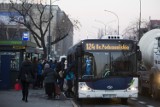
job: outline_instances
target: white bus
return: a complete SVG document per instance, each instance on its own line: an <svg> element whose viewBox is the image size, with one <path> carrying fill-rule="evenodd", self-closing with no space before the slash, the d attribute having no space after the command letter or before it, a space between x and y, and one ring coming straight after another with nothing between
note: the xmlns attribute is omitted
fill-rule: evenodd
<svg viewBox="0 0 160 107"><path fill-rule="evenodd" d="M74 91L74 97L78 100L86 98L120 98L123 103L127 103L127 99L131 97L136 98L138 97L138 86L137 65L137 58L139 55L138 47L136 43L135 42L131 40L115 39L114 40L110 39L86 39L88 40L83 40L69 49L67 56L67 62L69 65L73 63L75 64L75 70Z"/></svg>

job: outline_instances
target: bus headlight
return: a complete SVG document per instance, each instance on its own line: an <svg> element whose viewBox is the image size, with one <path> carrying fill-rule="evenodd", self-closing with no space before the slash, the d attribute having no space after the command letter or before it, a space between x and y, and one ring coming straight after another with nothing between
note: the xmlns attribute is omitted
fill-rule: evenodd
<svg viewBox="0 0 160 107"><path fill-rule="evenodd" d="M157 83L160 84L160 75L157 75Z"/></svg>
<svg viewBox="0 0 160 107"><path fill-rule="evenodd" d="M133 86L132 86L127 89L130 91L138 91L138 88Z"/></svg>
<svg viewBox="0 0 160 107"><path fill-rule="evenodd" d="M130 90L135 91L137 91L137 88L135 87L131 87Z"/></svg>
<svg viewBox="0 0 160 107"><path fill-rule="evenodd" d="M91 91L91 88L86 85L85 83L81 83L80 85L79 83L80 90L85 91Z"/></svg>
<svg viewBox="0 0 160 107"><path fill-rule="evenodd" d="M91 89L89 87L85 86L81 87L80 87L82 91L89 91Z"/></svg>

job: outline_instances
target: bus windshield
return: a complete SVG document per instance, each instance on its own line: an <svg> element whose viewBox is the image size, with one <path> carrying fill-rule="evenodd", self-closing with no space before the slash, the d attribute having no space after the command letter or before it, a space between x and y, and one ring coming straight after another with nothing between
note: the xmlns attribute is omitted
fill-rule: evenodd
<svg viewBox="0 0 160 107"><path fill-rule="evenodd" d="M113 52L86 52L84 55L82 62L82 68L84 72L82 74L82 78L104 78L112 76L128 76L132 74L136 71L136 67L134 66L136 62L136 58L135 53L134 53L130 51L125 52L123 51L117 51Z"/></svg>

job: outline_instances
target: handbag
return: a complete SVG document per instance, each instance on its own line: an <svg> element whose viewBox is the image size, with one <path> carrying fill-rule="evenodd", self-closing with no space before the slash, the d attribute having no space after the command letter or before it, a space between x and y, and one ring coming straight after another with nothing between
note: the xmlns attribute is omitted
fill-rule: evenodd
<svg viewBox="0 0 160 107"><path fill-rule="evenodd" d="M58 84L55 84L55 93L56 95L60 95L61 93L61 92L60 88Z"/></svg>
<svg viewBox="0 0 160 107"><path fill-rule="evenodd" d="M59 70L59 75L62 79L63 77L64 71L63 73L62 69L60 72Z"/></svg>
<svg viewBox="0 0 160 107"><path fill-rule="evenodd" d="M21 90L22 88L20 83L18 82L14 85L14 89L17 91Z"/></svg>
<svg viewBox="0 0 160 107"><path fill-rule="evenodd" d="M64 78L63 88L66 92L68 88L68 87L66 78L65 80Z"/></svg>

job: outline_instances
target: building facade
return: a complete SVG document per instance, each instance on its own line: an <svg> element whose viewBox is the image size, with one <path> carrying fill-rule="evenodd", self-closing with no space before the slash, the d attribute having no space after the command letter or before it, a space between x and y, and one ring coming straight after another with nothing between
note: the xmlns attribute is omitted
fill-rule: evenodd
<svg viewBox="0 0 160 107"><path fill-rule="evenodd" d="M61 37L66 36L65 38L56 43L52 45L51 52L52 57L56 58L57 60L60 56L65 55L66 55L67 52L69 47L71 47L73 44L73 25L71 21L64 11L63 11L58 7L60 6L54 5L52 7L54 11L53 12L54 16L51 22L51 26L52 30L51 33L52 37L52 41L54 41L58 38L63 38Z"/></svg>
<svg viewBox="0 0 160 107"><path fill-rule="evenodd" d="M51 11L53 15L52 21L51 19L50 24L50 33L49 30L48 30L45 37L46 44L44 45L48 46L48 39L50 35L50 41L52 42L56 40L58 38L62 38L63 36L67 36L66 37L58 42L54 43L56 44L51 45L51 57L58 57L67 53L67 49L71 46L73 45L73 25L71 21L64 11L61 10L58 5L46 5L45 12L46 16L45 14L44 18L48 19ZM9 37L12 38L9 35L14 34L12 37L13 38L22 39L22 35L28 33L29 39L31 42L35 42L33 37L29 31L22 25L18 24L14 22L9 22L10 6L10 4L1 3L0 6L1 11L0 16L1 17L0 24L1 29L0 30L4 30L2 31L0 38L6 37L5 38ZM37 22L39 21L37 16L39 15L37 10L36 5L32 7L32 11L34 20L38 19L37 20ZM16 11L12 11L12 13L14 13L22 20L23 18L17 14ZM19 9L20 9L21 4L16 4ZM40 34L40 33L35 27L35 31ZM4 25L7 26L5 30L3 29ZM7 14L8 14L8 18L3 16ZM43 28L44 30L46 27L46 25L44 25ZM8 33L8 32L12 32L9 34ZM5 20L5 21L3 20L4 18ZM7 18L7 22L6 20ZM5 31L7 32L4 32Z"/></svg>
<svg viewBox="0 0 160 107"><path fill-rule="evenodd" d="M15 16L18 20L22 20L23 22L23 17L20 15L15 11L10 11L10 4L1 3L0 6L0 89L4 89L13 88L14 84L15 84L15 80L17 77L17 73L19 72L21 64L25 57L25 56L30 55L32 59L35 55L39 57L39 55L43 54L43 52L37 48L37 45L33 38L33 36L26 27L23 26L23 24L18 24L10 20L11 14ZM71 22L65 13L63 11L62 12L58 6L51 6L51 7L53 11L52 12L54 16L50 23L51 23L50 30L51 42L52 42L61 36L67 34L66 38L65 38L51 46L51 54L52 52L51 57L58 57L66 53L68 48L72 45L73 41L73 26ZM36 16L36 9L33 8L32 10L34 17L33 15L34 20L38 20ZM45 9L46 13L45 17L48 18L48 17L50 6L47 6L46 11ZM47 37L49 36L49 32L47 32L47 36L45 36L46 45L47 47ZM42 26L45 30L46 25ZM16 3L17 7L21 5ZM35 29L35 31L37 31L38 32L39 31ZM67 29L71 28L70 29L70 30Z"/></svg>

